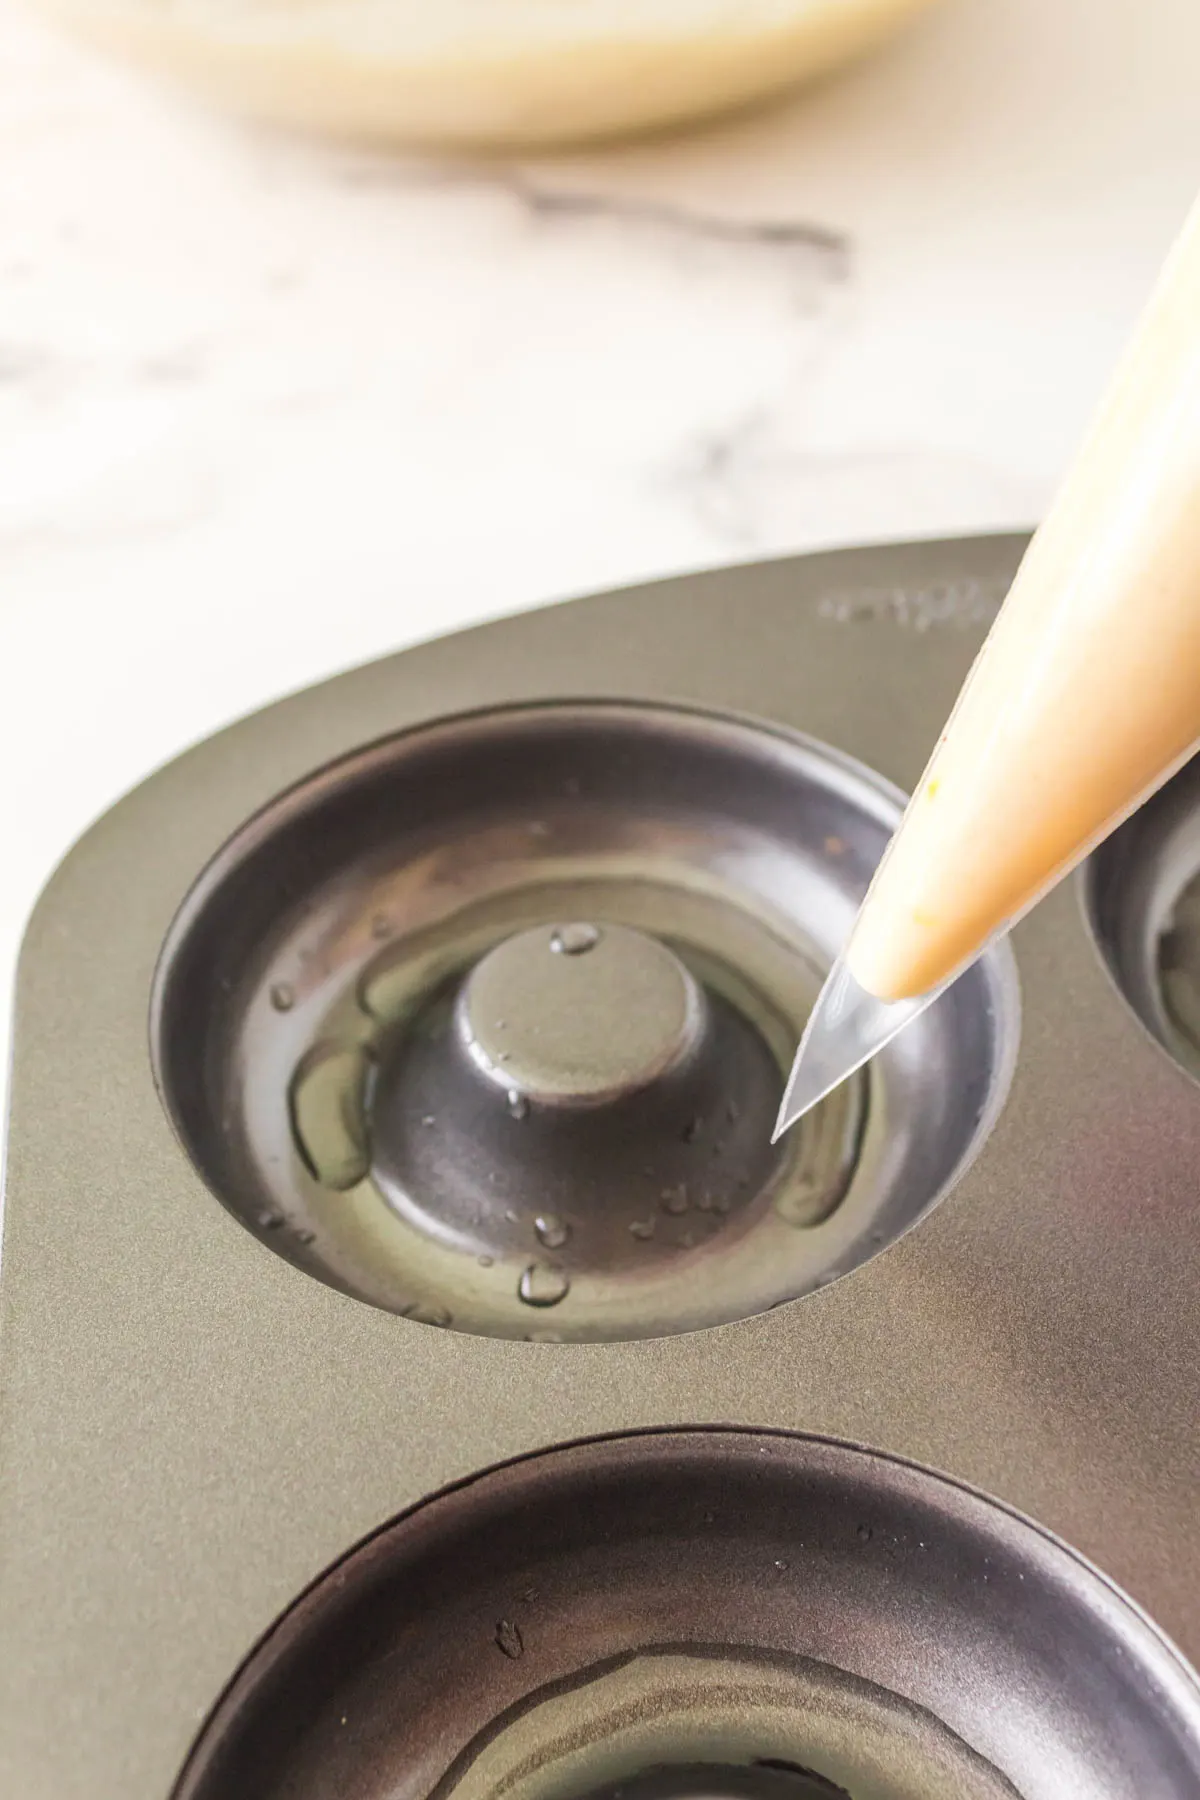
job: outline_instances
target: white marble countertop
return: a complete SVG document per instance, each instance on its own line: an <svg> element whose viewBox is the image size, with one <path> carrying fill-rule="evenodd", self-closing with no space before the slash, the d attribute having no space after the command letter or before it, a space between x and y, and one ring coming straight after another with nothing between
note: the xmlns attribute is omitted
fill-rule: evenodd
<svg viewBox="0 0 1200 1800"><path fill-rule="evenodd" d="M239 713L336 669L487 615L683 567L838 543L1024 525L1038 516L1200 178L1200 7L1192 0L955 0L871 64L785 107L667 144L475 172L287 142L210 117L63 42L0 0L0 961L7 979L26 915L50 867L89 820L160 761Z"/></svg>

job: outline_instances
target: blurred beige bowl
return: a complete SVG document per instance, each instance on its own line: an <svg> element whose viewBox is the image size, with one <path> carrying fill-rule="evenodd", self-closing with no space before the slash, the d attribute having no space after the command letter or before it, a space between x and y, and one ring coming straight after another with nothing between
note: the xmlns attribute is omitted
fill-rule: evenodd
<svg viewBox="0 0 1200 1800"><path fill-rule="evenodd" d="M935 0L45 0L46 9L92 40L179 79L217 102L275 122L362 140L452 148L514 148L610 137L668 126L749 103L813 78L864 52Z"/></svg>

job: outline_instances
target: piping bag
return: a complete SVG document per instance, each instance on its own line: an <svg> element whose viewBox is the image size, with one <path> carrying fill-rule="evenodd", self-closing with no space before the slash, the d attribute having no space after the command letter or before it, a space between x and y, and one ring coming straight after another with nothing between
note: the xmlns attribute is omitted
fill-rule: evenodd
<svg viewBox="0 0 1200 1800"><path fill-rule="evenodd" d="M807 1023L782 1102L775 1138L891 1041L1200 748L1200 207L1197 203L1167 263L1075 463L1027 552L922 778L877 871L852 931Z"/></svg>

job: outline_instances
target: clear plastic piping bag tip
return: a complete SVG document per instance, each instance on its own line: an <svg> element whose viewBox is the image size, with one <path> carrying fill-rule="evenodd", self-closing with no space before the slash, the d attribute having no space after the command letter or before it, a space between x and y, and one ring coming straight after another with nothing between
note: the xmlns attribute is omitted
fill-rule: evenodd
<svg viewBox="0 0 1200 1800"><path fill-rule="evenodd" d="M807 1023L793 1063L772 1138L776 1143L800 1118L871 1059L941 994L948 983L924 995L893 1002L882 1001L861 986L840 957L823 987Z"/></svg>

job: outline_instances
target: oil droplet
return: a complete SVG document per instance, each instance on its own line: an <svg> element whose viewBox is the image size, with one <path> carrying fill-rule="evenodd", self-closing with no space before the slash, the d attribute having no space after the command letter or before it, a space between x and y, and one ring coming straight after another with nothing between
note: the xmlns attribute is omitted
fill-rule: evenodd
<svg viewBox="0 0 1200 1800"><path fill-rule="evenodd" d="M366 1135L365 1096L369 1062L363 1047L333 1041L317 1045L302 1059L293 1078L289 1097L294 1139L301 1156L319 1184L329 1189L342 1192L354 1186L366 1176L370 1162Z"/></svg>
<svg viewBox="0 0 1200 1800"><path fill-rule="evenodd" d="M679 1216L687 1211L689 1202L687 1189L685 1183L678 1186L662 1190L660 1197L660 1203L664 1211L674 1216Z"/></svg>
<svg viewBox="0 0 1200 1800"><path fill-rule="evenodd" d="M782 1572L787 1571L790 1566L789 1562L784 1559L776 1559L774 1565L776 1569Z"/></svg>
<svg viewBox="0 0 1200 1800"><path fill-rule="evenodd" d="M518 1281L518 1295L521 1301L528 1305L540 1307L549 1307L560 1303L569 1292L570 1285L569 1278L564 1271L544 1262L534 1262L523 1271Z"/></svg>
<svg viewBox="0 0 1200 1800"><path fill-rule="evenodd" d="M540 1243L548 1249L559 1249L565 1245L570 1235L570 1225L555 1214L545 1214L536 1216L534 1223L535 1233Z"/></svg>
<svg viewBox="0 0 1200 1800"><path fill-rule="evenodd" d="M495 1627L494 1640L497 1647L508 1659L517 1660L524 1654L524 1646L523 1637L519 1627L515 1622L508 1620L500 1620Z"/></svg>
<svg viewBox="0 0 1200 1800"><path fill-rule="evenodd" d="M524 1341L531 1343L560 1343L564 1341L562 1333L547 1329L533 1331L525 1335Z"/></svg>
<svg viewBox="0 0 1200 1800"><path fill-rule="evenodd" d="M590 952L600 940L601 934L599 928L589 923L574 923L555 929L551 936L550 947L555 954L577 956Z"/></svg>
<svg viewBox="0 0 1200 1800"><path fill-rule="evenodd" d="M267 1210L259 1213L257 1221L260 1227L265 1230L272 1231L282 1228L285 1222L283 1215L277 1211Z"/></svg>
<svg viewBox="0 0 1200 1800"><path fill-rule="evenodd" d="M296 1231L295 1235L296 1239L301 1245L308 1246L315 1242L316 1236L316 1232L310 1229L301 1229Z"/></svg>
<svg viewBox="0 0 1200 1800"><path fill-rule="evenodd" d="M442 1328L448 1327L452 1322L452 1314L444 1307L436 1303L414 1302L403 1309L402 1316L416 1322Z"/></svg>
<svg viewBox="0 0 1200 1800"><path fill-rule="evenodd" d="M494 1257L484 1254L477 1257L478 1265L483 1268L491 1268L494 1264Z"/></svg>
<svg viewBox="0 0 1200 1800"><path fill-rule="evenodd" d="M857 1526L857 1535L860 1540L865 1543L870 1542L873 1536L873 1528L869 1525L864 1523Z"/></svg>
<svg viewBox="0 0 1200 1800"><path fill-rule="evenodd" d="M840 837L831 835L824 838L824 848L827 854L832 857L838 857L845 853L845 841Z"/></svg>
<svg viewBox="0 0 1200 1800"><path fill-rule="evenodd" d="M629 1226L629 1233L639 1240L647 1241L654 1237L655 1221L651 1219L642 1221L634 1221Z"/></svg>
<svg viewBox="0 0 1200 1800"><path fill-rule="evenodd" d="M436 1123L435 1116L431 1114L423 1115L422 1121L422 1125L427 1128L433 1127Z"/></svg>
<svg viewBox="0 0 1200 1800"><path fill-rule="evenodd" d="M517 1090L513 1089L509 1091L507 1098L509 1114L517 1121L527 1118L530 1110L528 1098Z"/></svg>
<svg viewBox="0 0 1200 1800"><path fill-rule="evenodd" d="M270 999L272 1007L279 1012L287 1012L292 1008L295 1002L295 992L291 985L285 982L280 982L273 985L270 990Z"/></svg>

